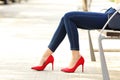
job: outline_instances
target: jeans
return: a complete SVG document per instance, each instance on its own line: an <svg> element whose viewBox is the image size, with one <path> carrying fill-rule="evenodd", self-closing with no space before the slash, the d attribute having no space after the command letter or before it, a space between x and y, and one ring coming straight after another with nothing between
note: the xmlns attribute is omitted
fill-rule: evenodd
<svg viewBox="0 0 120 80"><path fill-rule="evenodd" d="M102 28L108 19L108 17L106 13L89 12L88 12L69 12L65 14L62 18L56 31L54 34L50 43L48 46L49 49L54 52L59 45L63 40L65 37L67 33L70 44L70 49L73 50L79 50L79 37L77 28L85 29L87 30L100 29Z"/></svg>

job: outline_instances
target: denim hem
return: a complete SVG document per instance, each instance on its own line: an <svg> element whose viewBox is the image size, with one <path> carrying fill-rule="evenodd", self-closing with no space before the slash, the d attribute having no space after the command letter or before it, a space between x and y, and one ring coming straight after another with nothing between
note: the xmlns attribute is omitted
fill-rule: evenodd
<svg viewBox="0 0 120 80"><path fill-rule="evenodd" d="M71 50L78 50L79 52L79 49L77 48L71 48Z"/></svg>

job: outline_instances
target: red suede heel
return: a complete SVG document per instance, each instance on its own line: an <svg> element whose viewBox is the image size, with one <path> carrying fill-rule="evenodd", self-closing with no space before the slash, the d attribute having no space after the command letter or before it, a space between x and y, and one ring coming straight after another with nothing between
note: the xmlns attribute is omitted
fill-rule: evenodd
<svg viewBox="0 0 120 80"><path fill-rule="evenodd" d="M42 66L36 66L31 68L31 69L39 71L43 71L48 64L51 63L52 63L52 71L54 68L54 64L53 66L54 62L54 58L51 54L47 59Z"/></svg>
<svg viewBox="0 0 120 80"><path fill-rule="evenodd" d="M82 72L84 72L84 58L81 56L79 60L77 62L73 68L65 68L61 69L61 71L69 73L73 73L78 67L80 65L82 65Z"/></svg>

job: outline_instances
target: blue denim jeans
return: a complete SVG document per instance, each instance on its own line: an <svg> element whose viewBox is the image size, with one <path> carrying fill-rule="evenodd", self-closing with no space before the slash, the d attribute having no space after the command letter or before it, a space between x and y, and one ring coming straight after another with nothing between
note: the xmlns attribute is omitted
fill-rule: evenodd
<svg viewBox="0 0 120 80"><path fill-rule="evenodd" d="M56 31L54 34L52 39L48 47L50 50L54 52L59 45L63 40L65 37L67 33L70 44L70 49L73 50L79 50L79 39L78 30L77 30L78 28L83 29L89 30L96 29L101 29L104 25L108 19L108 17L106 13L89 12L69 12L65 14L62 18Z"/></svg>

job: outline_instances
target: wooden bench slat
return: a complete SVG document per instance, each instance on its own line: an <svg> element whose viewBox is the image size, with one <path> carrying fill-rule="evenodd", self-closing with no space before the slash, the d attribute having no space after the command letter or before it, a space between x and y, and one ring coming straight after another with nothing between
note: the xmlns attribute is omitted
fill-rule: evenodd
<svg viewBox="0 0 120 80"><path fill-rule="evenodd" d="M119 37L120 36L120 32L106 32L106 35L109 36L118 36Z"/></svg>

